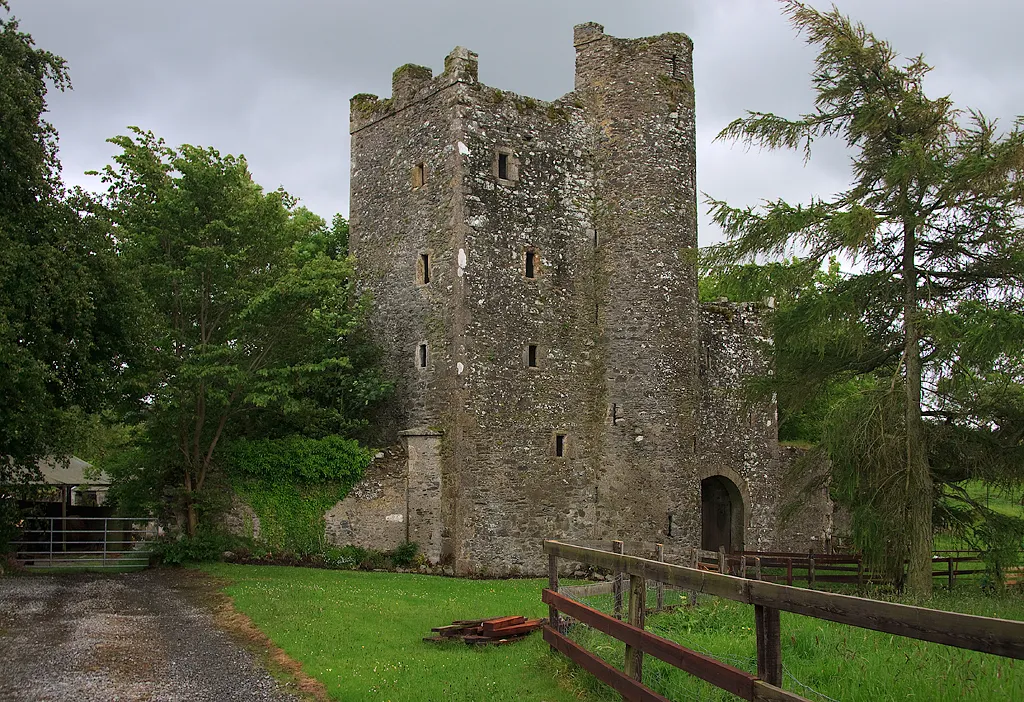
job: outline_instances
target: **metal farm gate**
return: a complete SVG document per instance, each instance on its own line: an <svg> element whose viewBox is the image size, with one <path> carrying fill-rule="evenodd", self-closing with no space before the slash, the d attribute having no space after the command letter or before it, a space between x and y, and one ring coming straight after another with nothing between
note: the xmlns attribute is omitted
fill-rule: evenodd
<svg viewBox="0 0 1024 702"><path fill-rule="evenodd" d="M56 517L26 517L20 527L18 540L10 542L15 550L15 559L26 568L40 569L82 570L107 568L123 570L148 567L151 553L151 542L158 536L156 520L149 518L60 516Z"/></svg>

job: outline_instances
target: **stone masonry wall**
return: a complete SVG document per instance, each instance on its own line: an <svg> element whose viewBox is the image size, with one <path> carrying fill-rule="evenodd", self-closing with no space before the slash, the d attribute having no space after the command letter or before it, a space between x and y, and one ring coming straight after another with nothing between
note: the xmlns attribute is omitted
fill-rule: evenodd
<svg viewBox="0 0 1024 702"><path fill-rule="evenodd" d="M381 550L391 550L407 541L407 456L401 446L394 446L384 451L384 456L375 459L369 466L363 479L353 487L349 494L325 514L325 529L327 542L336 546L350 545Z"/></svg>
<svg viewBox="0 0 1024 702"><path fill-rule="evenodd" d="M390 413L381 419L381 432L386 440L396 440L398 431L419 425L443 430L441 453L441 557L451 557L459 480L452 445L458 440L459 366L463 368L461 262L465 257L463 203L459 182L461 157L455 108L464 100L465 87L476 83L476 55L458 48L445 59L445 71L434 79L429 68L407 65L396 70L390 100L365 95L353 97L351 108L351 250L356 257L361 286L375 298L371 327L382 350L385 370L396 382L395 399Z"/></svg>
<svg viewBox="0 0 1024 702"><path fill-rule="evenodd" d="M809 494L805 486L808 480L800 478L807 475L809 466L799 465L800 470L794 470L800 462L809 460L807 449L790 446L780 446L780 475L783 488L780 503L780 522L774 547L780 550L798 552L831 553L834 545L833 541L836 531L835 516L835 506L829 496L828 484L815 487Z"/></svg>
<svg viewBox="0 0 1024 702"><path fill-rule="evenodd" d="M594 347L593 233L589 208L594 199L593 171L583 153L587 146L586 126L577 107L568 102L546 103L480 86L468 92L461 114L462 188L465 201L467 259L463 279L466 313L463 424L456 449L460 482L455 552L457 570L501 573L536 569L539 540L547 536L570 538L590 535L595 519L591 439L586 427L592 413L597 376L592 358ZM506 178L499 177L497 160L504 153L509 167ZM526 252L534 253L534 278L526 277ZM563 456L556 456L556 434L564 434ZM529 345L536 345L536 367L529 366Z"/></svg>
<svg viewBox="0 0 1024 702"><path fill-rule="evenodd" d="M763 326L759 306L753 304L716 302L701 304L700 355L701 389L700 425L697 443L700 467L695 476L698 503L691 514L697 521L691 527L695 543L700 541L700 479L720 474L736 484L743 499L745 531L744 546L745 550L773 550L782 489L777 434L776 405L772 402L754 402L748 398L743 384L749 378L764 375L768 369L762 346L771 342Z"/></svg>
<svg viewBox="0 0 1024 702"><path fill-rule="evenodd" d="M695 131L691 39L679 33L641 39L621 39L605 35L602 26L590 23L576 27L573 40L577 51L575 92L594 135L592 162L596 175L596 198L593 204L598 257L598 342L602 374L602 413L606 418L596 430L593 464L597 476L598 520L595 537L673 542L679 535L668 531L668 515L686 512L693 497L689 479L694 470L693 442L699 385L697 376Z"/></svg>

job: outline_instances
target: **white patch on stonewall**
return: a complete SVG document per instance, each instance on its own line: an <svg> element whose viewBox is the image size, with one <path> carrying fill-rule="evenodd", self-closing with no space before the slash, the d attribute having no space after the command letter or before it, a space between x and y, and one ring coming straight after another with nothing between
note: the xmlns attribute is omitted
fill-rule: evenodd
<svg viewBox="0 0 1024 702"><path fill-rule="evenodd" d="M465 368L464 364L462 362L458 362L457 365L457 374L460 375L464 372Z"/></svg>
<svg viewBox="0 0 1024 702"><path fill-rule="evenodd" d="M463 155L470 155L470 150L462 141L458 141L458 147L459 153Z"/></svg>
<svg viewBox="0 0 1024 702"><path fill-rule="evenodd" d="M458 261L458 266L457 273L458 277L462 277L465 273L465 268L467 264L467 257L466 253L464 249L460 248L458 254L457 263Z"/></svg>
<svg viewBox="0 0 1024 702"><path fill-rule="evenodd" d="M404 515L399 513L394 514L390 514L385 517L386 522L400 523L404 522Z"/></svg>

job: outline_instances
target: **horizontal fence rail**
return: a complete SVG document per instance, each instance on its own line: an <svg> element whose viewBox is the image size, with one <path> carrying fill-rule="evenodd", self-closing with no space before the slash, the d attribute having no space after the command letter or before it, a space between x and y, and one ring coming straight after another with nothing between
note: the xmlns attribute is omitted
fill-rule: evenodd
<svg viewBox="0 0 1024 702"><path fill-rule="evenodd" d="M798 701L804 698L768 684L749 673L687 648L574 601L549 589L545 589L542 596L543 602L553 606L560 612L626 643L634 649L642 651L746 700L773 699Z"/></svg>
<svg viewBox="0 0 1024 702"><path fill-rule="evenodd" d="M28 569L51 569L142 568L148 566L151 553L151 543L157 533L156 521L150 518L104 517L88 517L69 516L65 517L26 517L19 529L19 538L10 543L15 549L15 559Z"/></svg>
<svg viewBox="0 0 1024 702"><path fill-rule="evenodd" d="M746 579L625 555L565 544L555 541L544 541L544 553L568 560L585 563L744 603L772 608L882 632L1024 660L1024 622L948 612Z"/></svg>
<svg viewBox="0 0 1024 702"><path fill-rule="evenodd" d="M549 644L630 700L660 700L665 699L642 684L643 654L651 655L745 700L802 700L806 699L782 689L780 610L866 629L1017 659L1024 659L1024 622L942 611L791 586L727 574L731 569L758 579L775 554L738 555L735 570L725 554L692 549L689 567L622 553L622 541L613 541L613 552L545 540L543 548L549 559L549 585L541 597L549 608L549 622L543 634ZM646 582L654 583L660 598L655 612L661 609L660 594L665 586L724 598L755 606L757 676L645 631ZM560 612L625 644L624 671L620 671L566 637ZM612 582L558 588L559 559L609 570L616 574ZM615 617L571 599L611 593L614 597ZM629 587L629 623L622 621L622 594ZM660 559L665 554L659 546L655 555ZM943 560L950 567L956 555ZM816 562L812 555L810 561L812 574ZM714 563L701 562L714 557Z"/></svg>

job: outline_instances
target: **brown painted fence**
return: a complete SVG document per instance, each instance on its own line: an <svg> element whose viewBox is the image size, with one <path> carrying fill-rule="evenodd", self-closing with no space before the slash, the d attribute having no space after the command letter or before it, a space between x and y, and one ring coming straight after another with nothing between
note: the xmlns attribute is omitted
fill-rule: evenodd
<svg viewBox="0 0 1024 702"><path fill-rule="evenodd" d="M859 554L800 553L757 551L744 551L726 554L730 574L738 574L739 564L743 556L759 558L762 570L782 570L782 574L763 574L762 579L774 582L785 582L788 586L803 580L809 587L819 583L842 583L863 585L867 582L886 582L886 577L870 571L865 565L863 557ZM948 587L952 590L958 577L987 572L979 551L935 551L932 560L933 577L946 579Z"/></svg>
<svg viewBox="0 0 1024 702"><path fill-rule="evenodd" d="M549 587L543 591L543 601L549 605L549 623L544 630L544 638L549 644L619 692L627 700L666 700L642 684L643 655L652 655L746 700L802 700L806 699L781 689L782 676L780 610L901 636L1024 660L1024 622L1011 621L928 609L796 587L715 572L697 567L681 566L635 556L545 540L544 551L549 556ZM758 673L757 677L645 631L647 581L754 605ZM630 589L628 623L573 601L558 591L559 559L599 567L629 576ZM559 622L561 612L622 641L626 646L624 671L619 671L566 637ZM722 572L729 569L723 552L717 565ZM620 610L621 584L617 593L616 610Z"/></svg>

